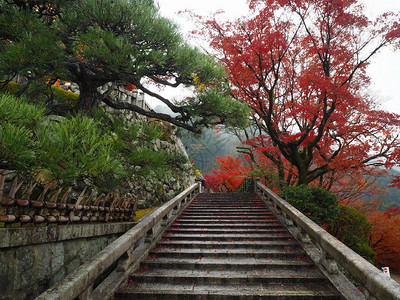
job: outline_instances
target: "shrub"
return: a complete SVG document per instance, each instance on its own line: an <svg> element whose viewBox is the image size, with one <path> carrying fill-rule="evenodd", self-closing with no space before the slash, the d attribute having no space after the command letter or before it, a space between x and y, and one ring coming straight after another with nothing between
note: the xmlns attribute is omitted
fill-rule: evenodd
<svg viewBox="0 0 400 300"><path fill-rule="evenodd" d="M339 212L338 201L336 195L324 189L311 186L302 185L298 186L289 186L282 189L281 196L292 205L305 214L313 221L320 225L330 224L332 222L337 218Z"/></svg>
<svg viewBox="0 0 400 300"><path fill-rule="evenodd" d="M11 94L16 94L19 90L21 86L18 83L11 81L7 83L2 90L3 92L7 92ZM0 83L2 86L4 83L4 81L1 80Z"/></svg>
<svg viewBox="0 0 400 300"><path fill-rule="evenodd" d="M79 94L71 92L64 89L60 88L56 86L51 86L52 91L53 89L55 103L66 104L73 106L76 104L79 96Z"/></svg>
<svg viewBox="0 0 400 300"><path fill-rule="evenodd" d="M40 94L46 98L52 96L49 94L53 93L52 97L53 97L54 102L61 104L67 104L73 106L76 104L79 94L68 91L53 85L51 87L51 93L48 89L43 91L43 87L41 84L39 87L32 85L27 92L28 95L35 94ZM10 93L10 94L14 95L19 92L22 86L16 82L10 81L5 86L1 91ZM0 81L0 85L3 81Z"/></svg>
<svg viewBox="0 0 400 300"><path fill-rule="evenodd" d="M339 205L340 211L337 219L327 227L329 232L353 250L372 263L374 263L376 255L374 251L369 245L369 238L372 231L371 225L364 214L352 207L343 205Z"/></svg>
<svg viewBox="0 0 400 300"><path fill-rule="evenodd" d="M37 150L41 161L42 168L50 171L49 178L66 183L72 183L77 177L102 177L106 174L111 173L117 174L124 173L113 146L113 141L110 136L103 134L98 122L91 118L78 115L60 119L59 121L51 121L47 124L43 124L38 132L38 139L39 149Z"/></svg>

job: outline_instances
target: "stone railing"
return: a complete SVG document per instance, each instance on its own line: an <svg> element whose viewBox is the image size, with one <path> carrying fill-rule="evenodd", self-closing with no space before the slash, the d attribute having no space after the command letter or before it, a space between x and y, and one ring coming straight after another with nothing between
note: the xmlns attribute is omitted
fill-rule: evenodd
<svg viewBox="0 0 400 300"><path fill-rule="evenodd" d="M22 225L30 223L37 224L63 224L83 222L119 222L131 220L136 208L138 199L134 197L126 198L119 197L119 194L111 194L95 196L95 192L89 193L84 189L77 199L72 200L70 196L71 187L62 193L62 187L55 191L50 197L46 195L50 193L48 185L41 191L40 195L32 199L32 193L36 187L36 183L25 185L25 189L24 193L18 192L25 183L15 178L8 193L4 193L5 181L5 170L0 170L0 223L5 223L6 227L16 223Z"/></svg>
<svg viewBox="0 0 400 300"><path fill-rule="evenodd" d="M151 111L152 109L146 101L143 92L139 90L134 90L130 91L126 90L123 86L119 86L109 83L99 88L99 92L102 94L110 91L110 97L119 101L128 103L139 107L147 111ZM116 110L104 104L105 111L116 114L122 114L128 121L139 120L146 120L146 117L132 111L126 110Z"/></svg>
<svg viewBox="0 0 400 300"><path fill-rule="evenodd" d="M201 190L201 185L197 183L193 185L142 219L138 224L116 240L99 253L55 285L36 298L38 300L62 299L62 300L79 298L82 299L109 299L122 281L127 279L129 273L139 266L141 260L145 258L148 252L161 237L163 233L182 211ZM98 286L93 285L106 271L110 273ZM114 268L110 272L109 267Z"/></svg>
<svg viewBox="0 0 400 300"><path fill-rule="evenodd" d="M255 189L254 182L254 178L249 177L245 177L240 184L234 191L234 192L243 193L254 193L254 187Z"/></svg>
<svg viewBox="0 0 400 300"><path fill-rule="evenodd" d="M312 221L291 205L267 188L262 183L256 182L256 193L260 195L275 212L279 218L286 223L289 229L303 245L305 250L316 263L322 266L322 270L343 295L347 299L400 299L400 285L375 267L363 258ZM357 282L363 295L354 286L339 270L338 264Z"/></svg>

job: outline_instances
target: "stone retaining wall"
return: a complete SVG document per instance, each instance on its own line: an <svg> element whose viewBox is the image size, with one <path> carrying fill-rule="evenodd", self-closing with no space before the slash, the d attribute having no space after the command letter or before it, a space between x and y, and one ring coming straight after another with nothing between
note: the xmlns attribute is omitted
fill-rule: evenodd
<svg viewBox="0 0 400 300"><path fill-rule="evenodd" d="M56 283L99 252L132 227L135 223L121 223L117 224L84 224L40 227L0 228L0 300L15 300L32 299Z"/></svg>
<svg viewBox="0 0 400 300"><path fill-rule="evenodd" d="M146 208L161 204L169 200L196 182L196 176L190 164L185 164L179 172L176 171L165 178L137 177L133 176L128 183L128 189L122 193L129 197L139 197L138 206L139 209ZM138 90L128 91L123 86L119 86L113 83L109 83L97 89L101 94L110 92L109 96L119 101L125 102L136 105L145 110L151 111L151 108L145 99L144 93ZM161 150L165 150L169 152L178 152L183 153L188 159L188 155L182 141L171 131L170 141L156 139L153 146L155 151ZM134 122L138 120L143 121L148 121L148 118L137 113L127 110L122 110L114 109L108 106L104 106L105 111L111 114L124 117L129 122Z"/></svg>

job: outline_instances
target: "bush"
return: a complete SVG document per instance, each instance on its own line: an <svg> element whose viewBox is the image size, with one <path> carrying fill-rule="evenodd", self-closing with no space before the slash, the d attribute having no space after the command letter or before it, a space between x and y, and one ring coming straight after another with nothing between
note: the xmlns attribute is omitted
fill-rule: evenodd
<svg viewBox="0 0 400 300"><path fill-rule="evenodd" d="M26 128L22 126L17 126L13 124L8 123L0 126L0 169L28 169L35 160L35 154L33 150L32 132Z"/></svg>
<svg viewBox="0 0 400 300"><path fill-rule="evenodd" d="M53 85L50 87L51 91L54 102L60 104L67 104L73 106L76 104L79 94L68 91ZM9 81L1 91L10 93L10 94L14 95L20 91L21 85L15 82ZM27 92L28 95L33 94L41 94L45 98L50 97L50 90L43 90L43 86L37 87L31 86ZM0 81L1 85L4 81Z"/></svg>
<svg viewBox="0 0 400 300"><path fill-rule="evenodd" d="M369 245L369 239L372 229L371 225L364 214L354 208L344 205L340 205L340 210L338 218L332 223L327 228L329 232L353 250L366 259L372 263L374 263L376 255L374 251Z"/></svg>
<svg viewBox="0 0 400 300"><path fill-rule="evenodd" d="M68 91L64 89L60 88L56 86L51 86L51 88L54 94L54 99L56 103L65 104L72 105L70 106L75 106L79 97L79 94Z"/></svg>
<svg viewBox="0 0 400 300"><path fill-rule="evenodd" d="M115 150L121 155L123 162L123 166L127 173L137 176L147 176L159 178L165 178L175 172L180 172L182 168L187 162L187 158L181 153L171 150L163 149L163 146L157 140L162 139L165 133L165 129L159 121L154 119L153 121L147 122L137 120L132 123L120 116L110 115L100 109L93 111L93 117L103 125L102 128L105 133L113 137ZM167 141L171 144L171 138Z"/></svg>
<svg viewBox="0 0 400 300"><path fill-rule="evenodd" d="M11 94L15 94L19 91L21 86L17 83L12 81L9 81L4 87L2 91L5 92L7 92ZM4 81L0 80L0 84L3 85Z"/></svg>
<svg viewBox="0 0 400 300"><path fill-rule="evenodd" d="M288 202L306 215L312 220L321 226L332 223L337 217L339 213L339 210L337 198L335 194L331 193L324 189L311 186L301 185L299 186L290 186L283 188L280 194Z"/></svg>
<svg viewBox="0 0 400 300"><path fill-rule="evenodd" d="M0 94L0 124L11 123L18 126L23 126L32 129L38 125L45 114L45 109L39 106L34 105L28 103L24 97L18 98L12 95L8 94Z"/></svg>
<svg viewBox="0 0 400 300"><path fill-rule="evenodd" d="M50 171L49 175L50 179L61 181L66 184L70 184L79 177L102 177L106 174L111 173L118 175L123 173L121 166L121 162L118 160L116 151L114 150L113 141L111 137L102 133L99 123L93 119L78 115L63 118L59 121L51 121L47 124L43 124L38 132L38 142L39 146L37 150L41 161L42 168Z"/></svg>
<svg viewBox="0 0 400 300"><path fill-rule="evenodd" d="M44 182L55 180L69 185L79 177L90 177L100 179L107 175L118 176L123 173L119 159L119 155L114 148L114 142L110 136L102 133L100 124L93 119L79 115L66 118L61 117L45 118L45 109L37 105L29 104L24 97L18 98L9 94L0 94L0 169L14 169L32 175Z"/></svg>
<svg viewBox="0 0 400 300"><path fill-rule="evenodd" d="M158 124L137 121L129 124L126 119L106 114L101 110L95 111L92 118L79 115L65 117L53 116L45 116L46 111L42 106L30 104L25 97L18 98L8 93L0 93L0 169L8 169L17 170L30 176L44 184L55 182L62 185L85 182L100 187L115 189L133 175L137 176L168 177L174 172L180 172L187 162L187 158L177 151L163 148L157 140L164 135L164 128Z"/></svg>

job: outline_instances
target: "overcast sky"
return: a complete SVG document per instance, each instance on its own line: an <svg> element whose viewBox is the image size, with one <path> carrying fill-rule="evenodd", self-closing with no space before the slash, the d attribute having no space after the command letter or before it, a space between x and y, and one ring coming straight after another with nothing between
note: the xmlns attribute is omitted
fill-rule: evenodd
<svg viewBox="0 0 400 300"><path fill-rule="evenodd" d="M389 50L385 50L373 59L372 64L368 67L368 71L372 79L372 89L382 102L383 109L400 114L400 50L395 53ZM157 0L160 6L161 13L181 25L183 33L187 32L195 25L190 21L177 14L178 12L186 9L194 11L199 14L204 15L220 10L224 10L226 18L233 19L247 14L248 8L245 0ZM400 0L360 0L360 2L365 4L367 9L367 16L372 17L386 11L400 11Z"/></svg>

